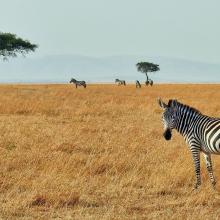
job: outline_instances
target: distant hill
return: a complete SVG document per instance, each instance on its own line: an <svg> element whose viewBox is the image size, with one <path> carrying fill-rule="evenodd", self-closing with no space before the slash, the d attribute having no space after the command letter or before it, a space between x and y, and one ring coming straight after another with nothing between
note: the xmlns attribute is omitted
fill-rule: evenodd
<svg viewBox="0 0 220 220"><path fill-rule="evenodd" d="M150 61L160 65L161 71L151 74L150 77L156 82L220 82L220 64L214 64L173 58L140 56L111 56L99 58L75 55L53 55L37 58L29 58L31 57L11 59L5 62L1 61L0 64L0 82L68 82L71 77L79 79L83 79L89 82L114 82L114 78L121 78L132 82L137 79L144 81L146 77L142 74L137 72L135 64L140 61Z"/></svg>

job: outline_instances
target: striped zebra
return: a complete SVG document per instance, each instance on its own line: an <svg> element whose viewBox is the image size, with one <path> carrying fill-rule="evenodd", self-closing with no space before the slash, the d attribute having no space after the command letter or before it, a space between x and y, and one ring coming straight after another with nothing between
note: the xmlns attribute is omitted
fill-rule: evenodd
<svg viewBox="0 0 220 220"><path fill-rule="evenodd" d="M137 79L136 81L136 88L141 88L141 85L139 81Z"/></svg>
<svg viewBox="0 0 220 220"><path fill-rule="evenodd" d="M115 83L117 83L119 85L124 85L125 87L126 83L125 80L123 80L115 79Z"/></svg>
<svg viewBox="0 0 220 220"><path fill-rule="evenodd" d="M153 80L149 79L148 78L145 82L145 85L148 86L148 85L153 86Z"/></svg>
<svg viewBox="0 0 220 220"><path fill-rule="evenodd" d="M76 79L72 78L71 77L70 83L71 83L75 84L76 88L79 86L84 86L82 87L86 88L86 82L84 81L77 81Z"/></svg>
<svg viewBox="0 0 220 220"><path fill-rule="evenodd" d="M197 188L201 185L200 168L200 153L202 152L206 161L206 165L212 185L215 187L216 182L213 173L212 167L211 154L220 154L220 118L215 118L204 115L199 111L187 105L182 104L176 100L169 100L168 104L166 104L159 98L158 102L160 106L164 111L162 117L164 128L164 136L166 140L170 140L172 135L172 129L176 129L184 138L188 144L192 154L193 161L194 161L196 180L195 188Z"/></svg>

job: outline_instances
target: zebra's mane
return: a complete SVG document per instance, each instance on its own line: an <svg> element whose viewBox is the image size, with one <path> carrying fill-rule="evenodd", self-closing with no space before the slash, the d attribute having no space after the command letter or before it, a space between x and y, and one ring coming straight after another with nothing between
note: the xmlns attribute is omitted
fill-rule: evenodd
<svg viewBox="0 0 220 220"><path fill-rule="evenodd" d="M183 108L186 108L196 113L201 114L201 112L197 109L188 105L180 103L181 102L175 101L176 102L176 106Z"/></svg>

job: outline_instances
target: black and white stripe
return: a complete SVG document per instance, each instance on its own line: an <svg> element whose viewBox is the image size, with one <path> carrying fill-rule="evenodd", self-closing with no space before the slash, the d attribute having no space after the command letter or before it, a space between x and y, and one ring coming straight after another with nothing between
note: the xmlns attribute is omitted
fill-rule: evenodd
<svg viewBox="0 0 220 220"><path fill-rule="evenodd" d="M191 151L194 163L195 169L196 178L196 182L195 189L201 185L200 168L200 153L202 152L206 161L206 165L212 185L215 186L216 182L213 173L212 167L211 154L220 154L220 118L215 118L204 115L199 111L189 106L182 104L176 100L169 100L169 104L165 104L160 98L159 100L159 104L164 110L162 118L164 126L164 136L166 140L170 140L172 136L172 129L176 129L184 138L188 144Z"/></svg>
<svg viewBox="0 0 220 220"><path fill-rule="evenodd" d="M125 80L123 80L115 79L115 83L117 83L119 85L124 85L125 87L126 83Z"/></svg>
<svg viewBox="0 0 220 220"><path fill-rule="evenodd" d="M136 88L141 88L141 85L139 81L137 79L136 81Z"/></svg>
<svg viewBox="0 0 220 220"><path fill-rule="evenodd" d="M148 85L153 86L153 80L148 78L145 82L145 85L148 86Z"/></svg>
<svg viewBox="0 0 220 220"><path fill-rule="evenodd" d="M86 82L84 81L77 81L76 79L72 78L71 77L70 83L71 83L75 84L76 88L79 86L84 86L82 87L86 88Z"/></svg>

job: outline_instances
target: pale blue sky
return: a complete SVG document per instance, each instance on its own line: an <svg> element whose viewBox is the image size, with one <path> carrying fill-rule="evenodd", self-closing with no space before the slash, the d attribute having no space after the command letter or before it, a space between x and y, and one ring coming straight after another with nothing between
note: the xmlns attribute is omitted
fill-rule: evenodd
<svg viewBox="0 0 220 220"><path fill-rule="evenodd" d="M207 1L203 0L6 0L0 0L1 9L0 18L0 30L3 32L12 32L35 43L39 44L40 48L31 56L41 56L49 54L78 54L92 56L125 55L142 55L184 58L191 60L195 60L220 63L220 30L219 26L220 16L219 10L220 6L220 0L211 0Z"/></svg>

